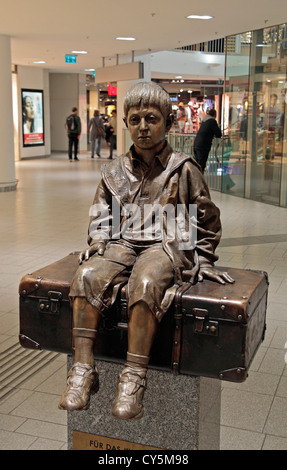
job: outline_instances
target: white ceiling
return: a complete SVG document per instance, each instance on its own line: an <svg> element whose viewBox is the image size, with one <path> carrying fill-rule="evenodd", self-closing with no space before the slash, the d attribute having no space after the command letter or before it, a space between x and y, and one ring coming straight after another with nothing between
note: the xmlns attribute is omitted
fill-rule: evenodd
<svg viewBox="0 0 287 470"><path fill-rule="evenodd" d="M12 63L20 65L30 65L47 68L53 71L82 72L87 68L101 67L105 56L105 66L115 64L117 53L119 63L123 63L134 53L134 57L150 51L169 50L182 46L224 37L228 35L275 25L287 22L287 0L193 0L105 0L9 0L1 0L0 33L11 36ZM89 54L77 56L77 64L65 64L65 55L73 50L86 50ZM186 19L188 14L208 14L215 17L207 21ZM116 36L134 36L137 40L132 42L115 40ZM46 64L33 65L34 60L45 60Z"/></svg>

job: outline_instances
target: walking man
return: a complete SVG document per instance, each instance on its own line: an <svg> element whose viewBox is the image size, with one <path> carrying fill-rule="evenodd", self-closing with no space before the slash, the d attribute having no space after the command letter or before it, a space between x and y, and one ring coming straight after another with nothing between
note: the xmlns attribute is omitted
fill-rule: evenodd
<svg viewBox="0 0 287 470"><path fill-rule="evenodd" d="M66 128L68 133L69 145L68 152L69 160L72 161L73 147L74 149L74 160L78 161L79 160L77 156L78 152L78 144L81 132L81 121L78 115L78 109L75 107L72 108L72 114L66 118Z"/></svg>

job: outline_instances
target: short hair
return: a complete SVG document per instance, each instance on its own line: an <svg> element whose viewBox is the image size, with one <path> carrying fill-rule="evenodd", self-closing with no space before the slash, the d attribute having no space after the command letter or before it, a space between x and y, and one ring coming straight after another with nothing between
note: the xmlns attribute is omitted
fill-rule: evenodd
<svg viewBox="0 0 287 470"><path fill-rule="evenodd" d="M207 114L213 117L216 117L217 114L215 109L213 107L212 110L211 108Z"/></svg>
<svg viewBox="0 0 287 470"><path fill-rule="evenodd" d="M135 107L139 108L142 105L147 106L151 105L157 107L161 112L165 119L172 113L172 107L169 95L162 87L153 82L139 82L130 89L127 93L124 100L124 114L126 119L130 108Z"/></svg>
<svg viewBox="0 0 287 470"><path fill-rule="evenodd" d="M77 107L73 107L72 110L72 112L74 112L78 110Z"/></svg>

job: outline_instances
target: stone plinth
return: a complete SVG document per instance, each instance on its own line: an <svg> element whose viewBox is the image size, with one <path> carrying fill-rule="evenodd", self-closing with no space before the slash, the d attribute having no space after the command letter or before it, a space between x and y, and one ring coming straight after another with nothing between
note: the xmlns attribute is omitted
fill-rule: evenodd
<svg viewBox="0 0 287 470"><path fill-rule="evenodd" d="M117 386L117 377L123 366L119 364L98 360L97 365L100 375L100 391L91 397L91 404L89 410L80 412L76 411L68 412L68 442L69 450L73 449L73 432L88 433L94 435L167 450L207 450L219 449L220 406L221 396L221 384L219 380L181 375L174 375L169 372L152 369L148 369L147 382L147 388L144 399L145 412L143 418L137 421L129 421L111 418L111 409ZM111 449L110 445L103 444L99 450ZM72 364L72 359L68 357L68 370ZM94 443L90 450L97 450ZM98 437L95 442L99 441Z"/></svg>

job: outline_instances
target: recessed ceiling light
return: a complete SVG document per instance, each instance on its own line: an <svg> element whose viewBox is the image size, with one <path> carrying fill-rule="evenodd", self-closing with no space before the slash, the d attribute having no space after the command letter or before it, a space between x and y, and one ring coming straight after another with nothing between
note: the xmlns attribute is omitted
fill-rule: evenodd
<svg viewBox="0 0 287 470"><path fill-rule="evenodd" d="M214 18L213 16L207 15L190 15L186 17L189 19L197 19L206 20Z"/></svg>
<svg viewBox="0 0 287 470"><path fill-rule="evenodd" d="M33 63L38 64L43 64L47 62L43 60L38 60L40 61L33 61Z"/></svg>
<svg viewBox="0 0 287 470"><path fill-rule="evenodd" d="M93 68L88 68L84 70L87 71L92 71L92 72L96 70Z"/></svg>
<svg viewBox="0 0 287 470"><path fill-rule="evenodd" d="M117 37L116 40L132 41L136 40L136 38L132 37Z"/></svg>
<svg viewBox="0 0 287 470"><path fill-rule="evenodd" d="M176 76L176 79L181 79L183 77L181 76Z"/></svg>
<svg viewBox="0 0 287 470"><path fill-rule="evenodd" d="M77 54L87 54L87 51L81 50L83 51L79 50L73 50L72 53Z"/></svg>

